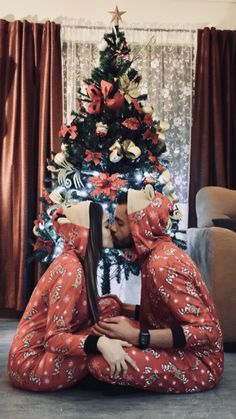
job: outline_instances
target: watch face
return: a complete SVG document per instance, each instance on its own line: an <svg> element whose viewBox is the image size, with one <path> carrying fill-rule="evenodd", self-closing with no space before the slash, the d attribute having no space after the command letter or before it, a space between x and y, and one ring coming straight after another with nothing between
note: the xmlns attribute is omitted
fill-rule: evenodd
<svg viewBox="0 0 236 419"><path fill-rule="evenodd" d="M149 331L147 331L141 330L140 335L139 344L140 348L144 349L145 348L149 345L150 341L150 335Z"/></svg>

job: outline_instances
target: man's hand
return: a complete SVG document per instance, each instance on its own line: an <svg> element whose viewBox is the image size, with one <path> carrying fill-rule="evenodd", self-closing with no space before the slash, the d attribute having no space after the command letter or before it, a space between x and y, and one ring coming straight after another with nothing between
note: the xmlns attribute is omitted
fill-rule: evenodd
<svg viewBox="0 0 236 419"><path fill-rule="evenodd" d="M129 363L135 370L139 372L139 369L135 361L124 351L123 347L131 347L132 345L125 341L114 339L110 339L105 336L101 336L97 343L97 347L108 364L110 368L110 376L116 378L123 370L123 376L126 376L128 368L126 363Z"/></svg>
<svg viewBox="0 0 236 419"><path fill-rule="evenodd" d="M95 335L104 335L110 338L124 340L134 345L138 346L139 334L139 329L133 328L125 318L121 316L109 318L102 321L100 321L93 326L92 331Z"/></svg>

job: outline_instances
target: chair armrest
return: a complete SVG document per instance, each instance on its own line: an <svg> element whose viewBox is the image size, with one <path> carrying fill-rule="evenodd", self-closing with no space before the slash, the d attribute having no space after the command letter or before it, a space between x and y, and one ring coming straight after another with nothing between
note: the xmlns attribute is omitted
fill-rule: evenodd
<svg viewBox="0 0 236 419"><path fill-rule="evenodd" d="M187 252L200 270L205 280L207 286L211 294L219 315L221 325L224 335L225 341L236 341L236 233L224 228L214 227L208 228L191 228L187 230Z"/></svg>

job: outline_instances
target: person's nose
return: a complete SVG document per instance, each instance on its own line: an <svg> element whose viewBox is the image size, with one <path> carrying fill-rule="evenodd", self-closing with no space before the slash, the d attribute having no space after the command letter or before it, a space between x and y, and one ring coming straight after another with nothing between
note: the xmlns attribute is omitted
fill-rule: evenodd
<svg viewBox="0 0 236 419"><path fill-rule="evenodd" d="M110 231L114 233L116 232L116 229L115 222L114 222L110 224Z"/></svg>

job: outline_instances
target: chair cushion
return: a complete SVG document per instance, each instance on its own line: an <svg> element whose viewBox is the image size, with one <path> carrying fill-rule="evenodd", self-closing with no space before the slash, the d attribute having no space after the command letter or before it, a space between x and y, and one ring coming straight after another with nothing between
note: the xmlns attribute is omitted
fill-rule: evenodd
<svg viewBox="0 0 236 419"><path fill-rule="evenodd" d="M225 228L230 230L236 232L236 219L226 218L218 218L216 219L212 219L214 226L219 227Z"/></svg>

